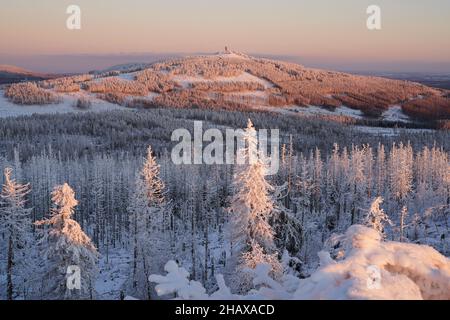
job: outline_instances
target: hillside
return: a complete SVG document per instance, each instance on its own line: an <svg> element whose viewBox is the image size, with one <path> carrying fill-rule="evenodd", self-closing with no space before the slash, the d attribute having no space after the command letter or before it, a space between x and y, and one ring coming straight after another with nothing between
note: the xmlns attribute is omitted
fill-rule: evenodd
<svg viewBox="0 0 450 320"><path fill-rule="evenodd" d="M36 81L48 79L56 77L53 75L35 72L15 66L9 65L0 65L0 84L6 84L19 82L26 81Z"/></svg>
<svg viewBox="0 0 450 320"><path fill-rule="evenodd" d="M1 64L0 67L0 84L6 84L27 81L38 81L57 77L54 75L47 74L35 72L15 66Z"/></svg>
<svg viewBox="0 0 450 320"><path fill-rule="evenodd" d="M95 97L113 103L131 107L154 107L197 108L240 110L256 109L265 111L289 113L308 116L317 115L345 122L350 122L356 119L373 119L400 122L439 120L450 119L450 90L437 89L413 82L369 76L363 76L309 68L296 64L252 57L234 52L217 53L217 54L174 59L145 66L107 70L99 74L81 75L50 80L40 81L37 88L24 84L15 85L5 90L5 96L15 103L29 104L56 103L58 95L76 92L83 94L88 98ZM29 96L44 95L44 99L34 99Z"/></svg>

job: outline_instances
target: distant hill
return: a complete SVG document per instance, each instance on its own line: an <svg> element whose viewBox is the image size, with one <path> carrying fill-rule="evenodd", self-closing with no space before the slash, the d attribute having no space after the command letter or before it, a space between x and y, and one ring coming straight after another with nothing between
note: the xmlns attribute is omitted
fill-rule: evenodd
<svg viewBox="0 0 450 320"><path fill-rule="evenodd" d="M362 72L358 74L361 74L379 76L381 77L400 80L405 80L420 83L425 85L431 87L450 90L450 73L434 73L404 72Z"/></svg>
<svg viewBox="0 0 450 320"><path fill-rule="evenodd" d="M116 104L139 108L161 107L242 110L256 110L268 112L280 112L300 116L319 116L327 119L350 123L367 120L386 121L393 123L401 122L432 121L450 119L450 90L435 88L411 81L390 79L382 77L357 75L340 72L308 68L298 64L260 58L227 50L211 55L202 55L170 59L150 64L138 63L117 66L87 75L81 75L45 81L40 86L56 95L74 91L89 97L93 96ZM23 70L4 69L22 77L43 77ZM16 94L22 98L25 91L36 92L37 89L26 88L9 91L10 100Z"/></svg>
<svg viewBox="0 0 450 320"><path fill-rule="evenodd" d="M53 78L58 77L58 75L48 74L35 72L15 66L9 65L0 65L0 84L5 84L21 82L26 81L35 81L49 79Z"/></svg>
<svg viewBox="0 0 450 320"><path fill-rule="evenodd" d="M148 63L140 62L135 62L133 63L129 63L116 65L100 70L91 71L90 73L98 74L111 72L115 71L123 73L132 72L137 70L141 70L147 68L152 64Z"/></svg>

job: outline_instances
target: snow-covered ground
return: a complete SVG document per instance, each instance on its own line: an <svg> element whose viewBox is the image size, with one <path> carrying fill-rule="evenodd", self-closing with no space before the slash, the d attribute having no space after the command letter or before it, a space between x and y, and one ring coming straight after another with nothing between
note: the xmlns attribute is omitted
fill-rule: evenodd
<svg viewBox="0 0 450 320"><path fill-rule="evenodd" d="M364 119L364 114L359 110L354 109L344 106L340 106L334 110L330 110L322 107L315 106L301 107L297 106L275 107L271 107L267 106L262 108L273 112L277 112L285 114L294 114L317 115L338 115L350 117L356 119ZM411 119L407 115L402 112L401 106L391 106L389 109L382 113L381 118L383 120L393 122L411 122Z"/></svg>
<svg viewBox="0 0 450 320"><path fill-rule="evenodd" d="M134 81L138 72L132 72L130 73L122 73L118 76L117 77L123 80Z"/></svg>
<svg viewBox="0 0 450 320"><path fill-rule="evenodd" d="M301 281L293 298L300 299L436 299L450 300L450 260L429 246L395 242L391 241L382 241L379 233L372 229L357 225L349 227L346 233L339 241L343 246L341 248L342 260L337 261L332 259L328 253L320 252L321 266L310 278Z"/></svg>
<svg viewBox="0 0 450 320"><path fill-rule="evenodd" d="M345 234L335 238L337 244L334 247L337 252L337 258L332 258L329 252L323 251L319 253L321 266L309 278L301 279L286 274L281 281L275 281L268 276L270 268L268 265L258 265L253 272L253 283L257 289L251 291L246 295L240 295L232 294L220 274L216 276L219 289L209 296L202 285L196 281L189 280L189 273L173 261L167 263L165 269L167 276L153 275L149 277L150 281L157 283L156 290L160 296L175 292L180 299L227 299L232 300L251 299L296 299L300 300L321 299L335 300L352 299L392 299L396 300L407 299L419 300L424 299L437 299L446 300L450 299L450 260L429 246L387 241L382 241L381 235L373 229L358 225L352 225Z"/></svg>
<svg viewBox="0 0 450 320"><path fill-rule="evenodd" d="M381 117L383 120L395 122L410 122L410 118L404 113L403 112L401 106L391 106L389 109L384 112L383 113Z"/></svg>
<svg viewBox="0 0 450 320"><path fill-rule="evenodd" d="M263 99L268 99L268 94L264 91L246 91L242 92L235 92L226 94L227 96L234 97L245 97Z"/></svg>
<svg viewBox="0 0 450 320"><path fill-rule="evenodd" d="M119 300L122 288L129 275L131 263L132 259L128 251L121 249L123 250L115 250L110 252L108 258L105 253L101 256L98 267L100 271L96 280L95 287L97 294L97 298L100 300Z"/></svg>
<svg viewBox="0 0 450 320"><path fill-rule="evenodd" d="M221 58L238 59L250 59L250 57L246 55L241 53L231 52L220 52L215 55L216 56Z"/></svg>
<svg viewBox="0 0 450 320"><path fill-rule="evenodd" d="M279 107L265 106L259 106L258 109L278 113L285 115L295 115L316 116L320 115L337 116L345 116L356 119L364 119L364 115L361 111L342 106L337 108L333 111L321 107L313 106L304 107L294 106ZM432 133L436 130L430 129L414 129L402 128L380 127L374 127L368 126L357 125L350 127L357 132L373 135L388 136L397 136L400 134L405 134ZM387 121L396 122L410 122L409 117L402 112L401 107L397 106L393 106L382 114L382 119Z"/></svg>
<svg viewBox="0 0 450 320"><path fill-rule="evenodd" d="M295 106L276 107L268 106L262 106L261 109L286 115L300 114L309 115L315 115L346 116L351 117L357 119L363 119L363 113L359 110L352 109L345 106L338 107L334 111L326 109L321 107L315 106L302 107L293 105Z"/></svg>
<svg viewBox="0 0 450 320"><path fill-rule="evenodd" d="M195 76L177 75L173 76L173 80L180 84L184 88L189 88L193 83L204 82L216 82L220 83L235 82L250 82L259 83L263 85L265 89L273 87L272 83L264 79L255 76L247 72L244 72L237 76L226 77L222 76L215 77L214 79L209 79L199 76L193 77Z"/></svg>
<svg viewBox="0 0 450 320"><path fill-rule="evenodd" d="M77 93L63 94L62 97L63 101L57 104L41 105L17 105L9 101L4 95L3 91L0 90L0 118L24 116L35 114L52 114L61 113L92 112L102 112L116 110L128 110L127 108L98 99L90 95L83 93ZM73 107L73 105L80 96L88 97L92 102L92 107L88 110L83 110Z"/></svg>
<svg viewBox="0 0 450 320"><path fill-rule="evenodd" d="M359 126L353 126L352 128L356 131L360 133L364 133L374 135L387 136L385 137L393 136L397 136L400 134L407 134L428 133L432 133L435 131L431 129L419 129L397 128L381 127Z"/></svg>
<svg viewBox="0 0 450 320"><path fill-rule="evenodd" d="M264 105L268 104L268 100L269 96L266 91L245 91L241 92L232 92L223 94L224 99L228 101L233 101L241 103L248 103L252 105ZM210 99L216 99L218 95L216 92L209 92L208 95Z"/></svg>
<svg viewBox="0 0 450 320"><path fill-rule="evenodd" d="M197 57L205 57L207 58L212 57L216 57L226 59L243 59L248 60L252 59L251 57L246 54L238 52L227 50L229 51L220 51L214 54L200 55Z"/></svg>
<svg viewBox="0 0 450 320"><path fill-rule="evenodd" d="M147 100L152 100L158 96L160 95L160 93L154 92L149 92L149 93L145 98L149 99Z"/></svg>
<svg viewBox="0 0 450 320"><path fill-rule="evenodd" d="M100 72L106 73L105 72L115 71L126 72L132 70L144 69L148 67L149 67L150 64L148 63L129 63L125 64L117 65L101 70Z"/></svg>

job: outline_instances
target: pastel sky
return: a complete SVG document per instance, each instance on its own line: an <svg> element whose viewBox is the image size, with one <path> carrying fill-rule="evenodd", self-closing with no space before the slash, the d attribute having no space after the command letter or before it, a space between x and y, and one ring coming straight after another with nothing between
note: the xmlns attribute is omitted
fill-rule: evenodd
<svg viewBox="0 0 450 320"><path fill-rule="evenodd" d="M57 54L95 54L185 52L212 52L220 50L226 45L236 50L251 53L312 57L333 63L354 61L361 64L406 61L450 66L450 0L444 0L281 0L79 0L0 0L0 65L2 57ZM382 31L369 31L366 27L366 7L371 4L378 4L382 10ZM66 29L66 7L71 4L80 5L82 12L82 29L75 31Z"/></svg>

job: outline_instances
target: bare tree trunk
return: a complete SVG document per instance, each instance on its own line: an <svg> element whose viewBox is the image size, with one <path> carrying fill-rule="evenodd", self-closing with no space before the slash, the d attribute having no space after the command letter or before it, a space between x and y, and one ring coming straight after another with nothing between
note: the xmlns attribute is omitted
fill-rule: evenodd
<svg viewBox="0 0 450 320"><path fill-rule="evenodd" d="M8 250L7 269L7 300L12 300L13 298L13 287L12 278L13 258L13 244L12 235L10 235L9 240Z"/></svg>
<svg viewBox="0 0 450 320"><path fill-rule="evenodd" d="M144 251L142 248L142 253L141 251L143 264L145 279L146 279L145 284L146 284L147 298L149 301L151 298L151 290L148 279L149 277L149 272L146 260L146 257L144 253Z"/></svg>
<svg viewBox="0 0 450 320"><path fill-rule="evenodd" d="M137 262L138 252L137 245L138 247L137 234L137 224L136 217L134 217L134 227L133 225L134 233L134 243L133 262L133 288L136 288L137 286Z"/></svg>
<svg viewBox="0 0 450 320"><path fill-rule="evenodd" d="M205 286L208 279L208 267L209 253L208 255L209 248L208 229L208 222L209 224L208 220L205 227L204 240L205 255L204 266L204 274L203 276L204 284Z"/></svg>
<svg viewBox="0 0 450 320"><path fill-rule="evenodd" d="M191 248L192 268L192 279L196 280L196 262L195 243L195 223L194 210L191 210Z"/></svg>

